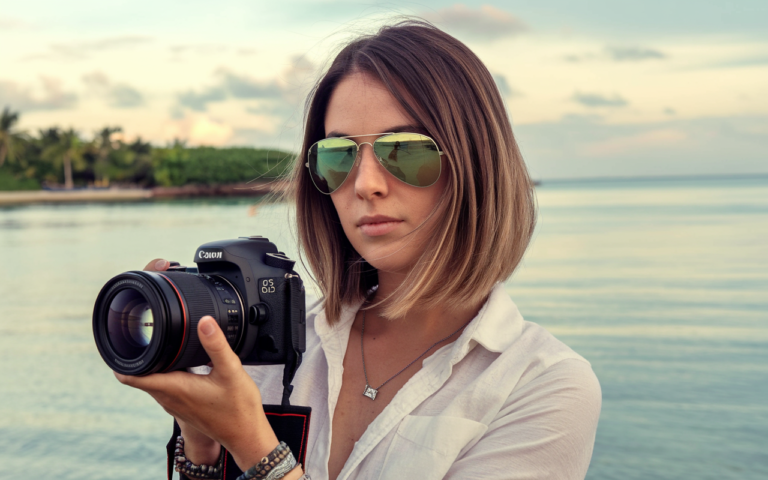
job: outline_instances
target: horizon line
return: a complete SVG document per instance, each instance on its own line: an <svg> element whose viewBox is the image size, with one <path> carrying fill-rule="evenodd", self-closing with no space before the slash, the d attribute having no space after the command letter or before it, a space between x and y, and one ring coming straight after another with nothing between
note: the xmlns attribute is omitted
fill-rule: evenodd
<svg viewBox="0 0 768 480"><path fill-rule="evenodd" d="M729 174L685 175L687 174L673 175L660 175L620 176L588 177L539 178L531 179L538 184L554 183L602 182L621 181L659 181L690 180L741 179L751 179L757 177L763 177L768 178L768 172L757 172L753 173Z"/></svg>

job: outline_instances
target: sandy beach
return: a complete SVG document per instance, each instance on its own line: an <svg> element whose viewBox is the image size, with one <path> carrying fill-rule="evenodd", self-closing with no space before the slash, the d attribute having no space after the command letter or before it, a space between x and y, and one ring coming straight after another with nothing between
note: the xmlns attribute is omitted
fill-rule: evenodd
<svg viewBox="0 0 768 480"><path fill-rule="evenodd" d="M5 206L48 203L117 202L136 201L165 198L220 197L251 196L257 196L284 191L286 184L282 182L275 181L271 182L212 186L202 186L190 185L182 187L158 187L150 189L130 188L57 190L14 191L0 192L0 206Z"/></svg>

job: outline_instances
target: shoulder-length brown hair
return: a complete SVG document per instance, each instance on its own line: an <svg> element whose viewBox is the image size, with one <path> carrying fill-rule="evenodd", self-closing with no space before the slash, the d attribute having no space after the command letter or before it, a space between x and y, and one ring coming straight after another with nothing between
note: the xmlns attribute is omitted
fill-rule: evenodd
<svg viewBox="0 0 768 480"><path fill-rule="evenodd" d="M412 308L448 308L474 304L484 299L494 284L509 277L520 262L534 230L536 214L533 186L515 140L503 101L491 74L475 54L459 41L426 22L409 20L381 28L376 34L358 38L341 50L308 97L302 152L294 168L290 193L296 203L296 217L300 245L324 297L326 314L329 322L338 322L343 304L359 301L377 281L376 270L364 261L346 238L331 199L316 190L305 167L306 152L313 143L325 137L324 119L331 94L342 79L353 73L366 73L381 81L402 106L435 140L447 157L448 184L439 208L444 208L444 220L439 223L424 248L419 260L396 291L382 302L382 315L391 318L401 317Z"/></svg>

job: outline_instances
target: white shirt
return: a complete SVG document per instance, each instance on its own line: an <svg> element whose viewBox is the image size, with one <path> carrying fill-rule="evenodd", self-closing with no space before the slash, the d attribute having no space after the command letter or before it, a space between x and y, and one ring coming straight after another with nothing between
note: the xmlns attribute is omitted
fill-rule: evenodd
<svg viewBox="0 0 768 480"><path fill-rule="evenodd" d="M588 362L538 325L525 321L500 283L495 287L486 303L455 342L444 346L423 361L422 368L410 379L366 430L354 447L338 479L489 479L584 479L590 461L601 404L600 386ZM316 305L308 310L306 353L295 378L291 404L312 407L305 469L313 480L328 479L332 419L342 383L343 361L353 321L360 304L345 308L337 325L329 325L320 306ZM265 404L280 404L282 392L282 366L245 366L248 372L260 388Z"/></svg>

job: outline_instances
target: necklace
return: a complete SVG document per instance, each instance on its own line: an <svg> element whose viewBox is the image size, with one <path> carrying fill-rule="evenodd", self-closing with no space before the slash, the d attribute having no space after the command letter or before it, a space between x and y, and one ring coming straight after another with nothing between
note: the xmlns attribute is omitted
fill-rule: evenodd
<svg viewBox="0 0 768 480"><path fill-rule="evenodd" d="M449 335L434 343L426 350L402 369L393 375L378 387L373 389L368 382L363 345L363 341L365 326L366 312L364 309L363 313L361 333L361 350L364 373L366 384L363 395L374 401L380 389L390 381L402 373L431 350L431 349L453 336L460 331L470 323L472 319L471 319Z"/></svg>

